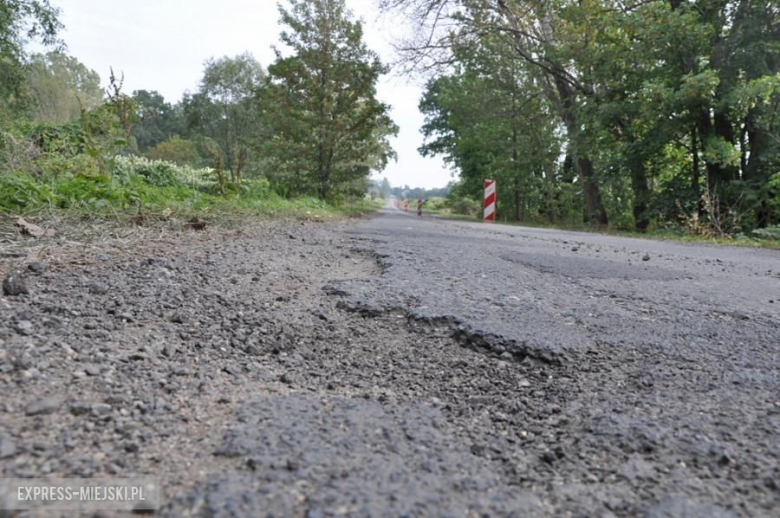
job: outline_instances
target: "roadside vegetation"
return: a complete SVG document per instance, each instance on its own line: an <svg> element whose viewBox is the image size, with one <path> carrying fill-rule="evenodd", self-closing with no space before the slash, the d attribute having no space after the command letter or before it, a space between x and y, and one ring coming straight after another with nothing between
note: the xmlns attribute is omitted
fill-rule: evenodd
<svg viewBox="0 0 780 518"><path fill-rule="evenodd" d="M498 216L500 220L569 227L580 227L730 239L739 236L780 239L780 11L776 1L663 0L636 2L604 0L545 2L518 0L494 1L382 0L387 12L407 17L418 31L400 45L409 72L424 71L429 79L419 107L425 116L423 155L440 155L460 174L449 195L450 205L459 200L480 201L484 178L498 181Z"/></svg>
<svg viewBox="0 0 780 518"><path fill-rule="evenodd" d="M317 218L365 214L382 205L366 196L371 170L381 170L394 155L387 139L398 131L388 114L390 107L376 100L376 82L387 69L363 42L362 25L346 10L343 0L294 1L280 11L284 41L290 50L265 69L250 54L208 59L198 87L175 103L167 102L159 92L142 90L126 93L122 74L112 70L104 85L99 75L68 54L60 39L59 11L47 0L16 0L0 4L0 215L36 219L73 216L125 218L139 224L158 218L229 218L233 216L293 216ZM45 45L49 52L30 55L25 51L33 40Z"/></svg>
<svg viewBox="0 0 780 518"><path fill-rule="evenodd" d="M763 229L755 229L749 234L741 232L731 234L693 233L680 226L669 226L642 232L637 231L631 227L621 227L614 225L596 226L580 219L564 220L552 222L544 218L529 218L519 221L505 215L499 219L500 223L527 227L586 232L592 232L629 237L651 238L661 240L741 246L747 246L780 249L780 236L774 227ZM425 200L423 213L441 218L469 221L482 221L483 207L481 198L466 197L458 190L453 188L456 184L452 183L443 189L411 189L407 186L400 188L387 186L383 189L382 182L378 182L371 192L378 196L396 195L402 210L408 200L409 212L415 212L418 199Z"/></svg>

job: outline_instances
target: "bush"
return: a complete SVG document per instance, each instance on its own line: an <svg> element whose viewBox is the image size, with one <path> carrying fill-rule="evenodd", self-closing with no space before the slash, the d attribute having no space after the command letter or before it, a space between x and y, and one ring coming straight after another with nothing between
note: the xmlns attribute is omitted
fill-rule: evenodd
<svg viewBox="0 0 780 518"><path fill-rule="evenodd" d="M445 201L445 206L451 209L455 214L476 216L481 211L481 205L479 201L471 199L472 198L462 197L448 196Z"/></svg>
<svg viewBox="0 0 780 518"><path fill-rule="evenodd" d="M273 190L269 181L265 179L246 179L242 181L241 188L241 194L251 198L267 198L271 196L277 196L276 192Z"/></svg>
<svg viewBox="0 0 780 518"><path fill-rule="evenodd" d="M101 165L99 160L93 157L86 155L79 155L72 157L67 157L57 154L45 154L29 166L30 171L37 176L44 178L48 178L72 175L85 176L99 176L105 174L101 169Z"/></svg>
<svg viewBox="0 0 780 518"><path fill-rule="evenodd" d="M72 157L84 152L87 138L82 125L80 122L73 122L63 125L41 124L32 129L29 136L32 140L43 153L54 153L68 157Z"/></svg>
<svg viewBox="0 0 780 518"><path fill-rule="evenodd" d="M776 222L780 217L780 173L777 173L771 176L767 186L765 195L768 202L768 206L773 212L773 216Z"/></svg>
<svg viewBox="0 0 780 518"><path fill-rule="evenodd" d="M46 184L38 181L33 177L27 174L21 173L0 174L0 211L6 213L17 212L24 209L37 208L53 203L54 195Z"/></svg>
<svg viewBox="0 0 780 518"><path fill-rule="evenodd" d="M132 180L134 176L139 176L152 185L158 187L179 186L183 184L177 175L173 165L166 162L149 160L141 157L129 156L116 156L111 167L112 174L115 179L123 183L128 183Z"/></svg>
<svg viewBox="0 0 780 518"><path fill-rule="evenodd" d="M192 187L207 188L214 184L212 170L207 168L197 169L187 166L179 166L169 162L158 160L151 160L143 157L119 155L113 158L112 173L117 179L126 183L134 176L139 176L152 185L159 187L179 187L187 185Z"/></svg>
<svg viewBox="0 0 780 518"><path fill-rule="evenodd" d="M80 208L98 210L110 207L122 207L127 205L128 199L127 190L120 189L108 176L74 176L63 179L54 185L54 193L56 197L56 207L61 208Z"/></svg>
<svg viewBox="0 0 780 518"><path fill-rule="evenodd" d="M155 147L147 153L147 157L153 160L162 160L174 163L180 166L190 166L201 163L202 159L194 142L174 136L172 138L166 141L158 143Z"/></svg>
<svg viewBox="0 0 780 518"><path fill-rule="evenodd" d="M764 239L776 240L780 241L780 224L775 226L753 230L752 234L756 237Z"/></svg>
<svg viewBox="0 0 780 518"><path fill-rule="evenodd" d="M0 167L7 170L16 171L26 169L35 160L40 156L41 151L32 138L25 136L16 135L10 132L0 132Z"/></svg>
<svg viewBox="0 0 780 518"><path fill-rule="evenodd" d="M429 199L425 205L427 210L432 211L440 211L446 207L446 199L438 197L434 197Z"/></svg>

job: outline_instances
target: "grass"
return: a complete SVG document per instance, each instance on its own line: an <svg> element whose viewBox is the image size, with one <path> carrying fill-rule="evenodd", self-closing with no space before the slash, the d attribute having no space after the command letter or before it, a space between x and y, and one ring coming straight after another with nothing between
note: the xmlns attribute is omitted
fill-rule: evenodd
<svg viewBox="0 0 780 518"><path fill-rule="evenodd" d="M167 222L175 224L183 223L195 217L202 221L230 226L240 225L250 219L289 218L322 221L351 217L361 217L379 210L383 203L362 199L336 205L311 197L285 198L276 194L265 180L246 180L240 194L217 194L181 181L167 181L158 186L148 178L138 174L110 175L80 175L66 174L34 176L26 173L0 173L0 214L10 220L18 216L37 222L93 221L106 220L116 223L129 222L144 224Z"/></svg>

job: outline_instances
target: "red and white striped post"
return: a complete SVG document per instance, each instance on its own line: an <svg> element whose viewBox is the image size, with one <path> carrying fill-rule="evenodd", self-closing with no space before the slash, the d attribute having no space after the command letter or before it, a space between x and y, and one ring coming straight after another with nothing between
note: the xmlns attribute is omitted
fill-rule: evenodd
<svg viewBox="0 0 780 518"><path fill-rule="evenodd" d="M496 180L485 179L484 184L484 215L483 220L486 222L495 222L496 206Z"/></svg>

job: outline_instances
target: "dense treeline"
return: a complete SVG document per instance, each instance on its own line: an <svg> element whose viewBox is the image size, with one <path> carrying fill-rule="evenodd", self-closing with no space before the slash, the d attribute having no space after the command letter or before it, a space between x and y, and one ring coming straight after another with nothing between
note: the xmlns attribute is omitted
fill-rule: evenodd
<svg viewBox="0 0 780 518"><path fill-rule="evenodd" d="M392 195L398 198L421 199L444 197L448 195L452 188L452 184L449 184L444 187L427 189L418 187L414 188L407 185L392 187L387 178L382 178L381 182L376 180L369 191L387 199Z"/></svg>
<svg viewBox="0 0 780 518"><path fill-rule="evenodd" d="M284 196L314 196L331 202L367 192L371 170L381 170L394 155L387 139L398 131L388 114L390 107L376 100L376 82L388 70L363 42L363 28L341 0L292 0L280 13L287 53L277 52L275 61L266 69L249 54L207 60L200 83L179 101L171 102L155 91L141 90L126 94L123 75L111 71L107 89L97 74L68 54L59 38L59 11L46 0L0 0L0 198L0 208L25 209L32 197L18 191L49 193L61 181L88 180L105 184L136 166L144 179L171 186L166 170L192 180L206 170L212 179L197 178L192 185L213 190L213 196L254 192L258 181ZM32 40L49 47L47 53L30 55L25 51ZM115 160L123 155L135 155L153 160ZM99 203L99 193L88 199Z"/></svg>
<svg viewBox="0 0 780 518"><path fill-rule="evenodd" d="M484 177L499 180L499 215L509 219L608 224L639 229L675 226L692 232L722 234L744 232L780 224L780 4L773 0L656 0L633 2L607 0L383 0L384 8L410 16L419 33L402 45L407 66L432 73L419 108L426 114L424 155L442 154L461 174L453 195L478 197Z"/></svg>
<svg viewBox="0 0 780 518"><path fill-rule="evenodd" d="M391 194L399 198L414 199L422 199L424 200L432 198L442 198L447 196L451 192L451 184L441 188L424 189L426 188L412 188L405 184L403 187L395 187L390 190Z"/></svg>

